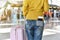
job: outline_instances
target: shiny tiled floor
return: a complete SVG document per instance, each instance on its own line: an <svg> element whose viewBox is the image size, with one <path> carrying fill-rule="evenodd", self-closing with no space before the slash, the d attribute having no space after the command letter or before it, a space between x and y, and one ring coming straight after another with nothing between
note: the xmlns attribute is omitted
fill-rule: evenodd
<svg viewBox="0 0 60 40"><path fill-rule="evenodd" d="M44 32L43 36L43 40L60 40L60 36L59 38L60 35L60 31L57 29L58 30L50 29L45 29Z"/></svg>

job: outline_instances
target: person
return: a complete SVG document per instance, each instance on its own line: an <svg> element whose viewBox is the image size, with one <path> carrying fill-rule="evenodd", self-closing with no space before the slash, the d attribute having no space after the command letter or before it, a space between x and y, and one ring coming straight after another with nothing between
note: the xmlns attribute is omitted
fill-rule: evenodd
<svg viewBox="0 0 60 40"><path fill-rule="evenodd" d="M42 36L44 27L44 13L46 12L47 13L49 9L49 7L48 0L23 0L23 15L26 20L25 27L28 39L29 40L42 40ZM37 22L39 16L43 17L40 19L43 19L39 21L40 23L39 22L40 25L38 27Z"/></svg>

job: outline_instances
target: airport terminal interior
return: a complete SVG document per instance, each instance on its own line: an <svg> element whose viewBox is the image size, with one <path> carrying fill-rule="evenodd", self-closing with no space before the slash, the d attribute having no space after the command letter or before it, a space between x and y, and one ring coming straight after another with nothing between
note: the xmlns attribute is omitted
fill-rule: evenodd
<svg viewBox="0 0 60 40"><path fill-rule="evenodd" d="M10 34L11 28L18 25L22 25L25 26L25 20L23 16L22 8L23 4L23 0L0 0L0 40L12 40L10 38ZM60 34L60 0L48 0L49 4L49 12L51 17L47 16L43 16L45 17L44 22L44 30L42 40L60 40L60 36L59 38Z"/></svg>

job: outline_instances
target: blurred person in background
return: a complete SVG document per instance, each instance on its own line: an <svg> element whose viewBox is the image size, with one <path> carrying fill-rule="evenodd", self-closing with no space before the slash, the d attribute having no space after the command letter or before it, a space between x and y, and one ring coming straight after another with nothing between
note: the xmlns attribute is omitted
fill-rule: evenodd
<svg viewBox="0 0 60 40"><path fill-rule="evenodd" d="M44 27L44 14L45 13L48 13L49 7L48 0L23 0L23 15L26 20L26 24L25 25L27 26L25 26L28 39L29 40L42 40L42 36ZM41 18L42 19L38 21L38 17L40 16ZM37 20L39 23L39 25L37 25ZM43 13L43 12L44 12L44 13Z"/></svg>

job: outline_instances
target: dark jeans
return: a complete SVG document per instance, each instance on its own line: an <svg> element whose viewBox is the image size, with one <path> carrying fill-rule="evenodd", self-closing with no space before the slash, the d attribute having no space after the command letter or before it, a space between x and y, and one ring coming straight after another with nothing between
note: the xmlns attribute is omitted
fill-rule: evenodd
<svg viewBox="0 0 60 40"><path fill-rule="evenodd" d="M42 40L43 29L44 29L44 22L43 21L40 21L39 25L40 24L39 26L36 25L37 21L36 20L28 20L26 21L26 27L25 28L26 28L26 33L27 33L28 40ZM43 25L42 25L43 24ZM41 25L41 26L40 25Z"/></svg>

